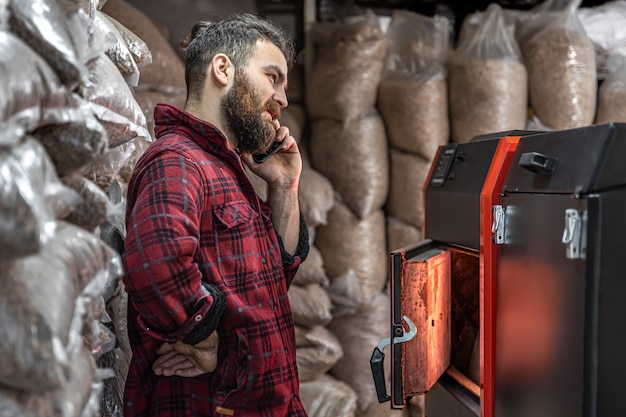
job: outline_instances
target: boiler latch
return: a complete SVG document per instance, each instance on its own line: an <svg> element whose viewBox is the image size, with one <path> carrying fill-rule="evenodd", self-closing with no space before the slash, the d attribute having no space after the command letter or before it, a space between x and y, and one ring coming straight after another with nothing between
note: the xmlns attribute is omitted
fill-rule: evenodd
<svg viewBox="0 0 626 417"><path fill-rule="evenodd" d="M586 234L587 212L583 211L582 216L577 209L565 209L565 226L562 238L562 242L566 245L566 257L569 259L584 259L586 255Z"/></svg>

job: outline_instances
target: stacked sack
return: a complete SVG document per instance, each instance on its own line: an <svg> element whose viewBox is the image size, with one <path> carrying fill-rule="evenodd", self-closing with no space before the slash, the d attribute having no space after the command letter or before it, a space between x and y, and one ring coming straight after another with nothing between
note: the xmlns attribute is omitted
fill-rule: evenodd
<svg viewBox="0 0 626 417"><path fill-rule="evenodd" d="M321 262L329 282L325 288L331 299L331 318L326 327L339 340L342 354L328 372L302 384L302 398L311 417L390 415L389 404L378 405L371 371L367 365L373 349L381 338L388 336L389 299L385 289L387 279L386 262L386 229L384 207L389 189L389 160L387 136L383 120L376 106L388 43L377 17L370 10L365 14L347 17L341 22L319 22L310 29L315 46L315 59L306 83L306 107L311 126L308 142L312 167L331 183L335 199L325 219L316 229L314 244L321 254Z"/></svg>
<svg viewBox="0 0 626 417"><path fill-rule="evenodd" d="M423 185L429 172L430 166L439 146L447 144L449 139L448 98L447 73L443 64L448 54L450 23L444 16L430 17L407 11L395 11L392 15L387 34L389 45L383 78L379 86L378 107L382 115L389 140L390 168L389 193L386 205L388 250L394 250L420 241L423 218Z"/></svg>
<svg viewBox="0 0 626 417"><path fill-rule="evenodd" d="M121 416L120 397L112 370L118 362L116 328L108 311L117 291L122 271L118 249L124 233L121 215L124 203L118 179L120 170L126 165L137 141L151 141L145 118L129 87L139 79L138 65L145 63L150 53L138 39L126 40L121 27L116 28L100 10L98 0L3 0L0 4L0 64L3 89L0 118L0 238L3 249L0 255L0 280L3 285L0 307L5 322L0 331L0 355L3 359L0 374L0 408L5 416L91 416L112 414L101 413L102 393L109 385L115 388L112 407ZM128 53L132 47L138 47L133 55Z"/></svg>

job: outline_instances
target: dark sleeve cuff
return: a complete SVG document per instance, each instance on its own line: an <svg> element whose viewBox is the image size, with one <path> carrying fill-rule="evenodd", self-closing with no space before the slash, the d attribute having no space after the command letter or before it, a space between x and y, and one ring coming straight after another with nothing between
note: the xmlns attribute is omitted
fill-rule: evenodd
<svg viewBox="0 0 626 417"><path fill-rule="evenodd" d="M203 281L202 285L205 290L213 299L213 303L209 311L198 325L188 334L184 337L183 342L187 344L194 345L208 338L217 328L222 314L225 308L226 302L225 297L218 288L213 285Z"/></svg>
<svg viewBox="0 0 626 417"><path fill-rule="evenodd" d="M284 266L289 266L293 264L296 258L300 258L303 262L308 255L309 249L309 234L307 225L302 213L300 213L299 232L299 239L297 247L294 255L289 254L284 248L284 245L281 236L277 234L280 248L281 252L282 261Z"/></svg>

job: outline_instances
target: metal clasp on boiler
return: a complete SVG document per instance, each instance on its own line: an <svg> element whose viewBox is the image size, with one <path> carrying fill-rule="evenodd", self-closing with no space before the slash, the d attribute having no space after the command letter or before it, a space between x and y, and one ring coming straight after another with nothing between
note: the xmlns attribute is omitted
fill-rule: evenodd
<svg viewBox="0 0 626 417"><path fill-rule="evenodd" d="M562 242L566 245L566 257L569 259L584 259L586 254L586 222L587 212L584 210L582 217L577 209L565 209L565 226L562 238Z"/></svg>
<svg viewBox="0 0 626 417"><path fill-rule="evenodd" d="M491 232L493 233L492 241L496 244L503 244L505 241L505 213L504 208L500 205L494 205L492 208L493 220Z"/></svg>
<svg viewBox="0 0 626 417"><path fill-rule="evenodd" d="M417 334L417 329L415 325L407 316L403 316L404 321L409 325L409 331L407 332L400 328L396 328L396 333L401 333L393 338L393 343L391 337L387 337L380 340L373 352L370 360L370 364L373 376L379 404L390 400L390 396L387 394L386 390L383 364L385 356L383 352L384 348L392 343L395 344L406 342L411 340Z"/></svg>

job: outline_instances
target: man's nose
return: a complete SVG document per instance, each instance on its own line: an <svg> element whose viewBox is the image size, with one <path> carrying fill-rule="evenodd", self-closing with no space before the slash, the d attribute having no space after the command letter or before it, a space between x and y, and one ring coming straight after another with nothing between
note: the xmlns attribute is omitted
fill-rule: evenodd
<svg viewBox="0 0 626 417"><path fill-rule="evenodd" d="M281 109L286 108L288 104L288 100L286 95L286 91L282 88L278 88L273 97L273 98L279 105Z"/></svg>

